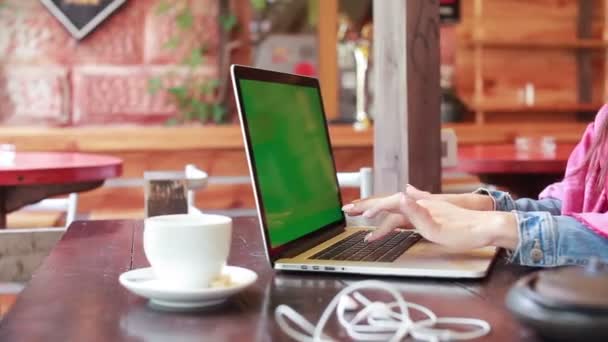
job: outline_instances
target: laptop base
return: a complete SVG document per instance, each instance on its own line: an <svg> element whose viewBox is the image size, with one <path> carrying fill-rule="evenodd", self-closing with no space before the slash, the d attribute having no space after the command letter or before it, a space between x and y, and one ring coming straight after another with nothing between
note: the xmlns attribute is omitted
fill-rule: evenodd
<svg viewBox="0 0 608 342"><path fill-rule="evenodd" d="M497 253L497 247L489 247L463 252L454 251L442 246L423 240L416 243L407 250L393 262L368 262L337 260L314 260L309 258L318 252L360 230L369 228L353 228L347 228L345 232L293 258L286 258L277 260L274 265L274 269L290 271L343 273L388 276L428 277L441 278L482 278L487 275Z"/></svg>

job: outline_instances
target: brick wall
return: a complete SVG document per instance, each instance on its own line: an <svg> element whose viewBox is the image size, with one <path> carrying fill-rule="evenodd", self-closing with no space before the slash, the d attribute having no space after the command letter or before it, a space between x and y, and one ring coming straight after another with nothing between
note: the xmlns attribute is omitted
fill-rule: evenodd
<svg viewBox="0 0 608 342"><path fill-rule="evenodd" d="M170 72L176 83L187 71L178 65L194 42L186 40L180 49L175 51L164 49L163 44L172 36L175 26L170 14L161 16L155 13L156 0L130 0L105 21L93 32L81 41L75 40L38 0L0 0L9 5L9 9L0 10L0 124L7 125L70 126L108 124L159 124L176 113L176 109L163 92L153 96L148 93L148 78ZM204 35L210 55L207 63L194 72L201 77L217 77L216 64L213 57L217 48L217 0L190 0L195 23Z"/></svg>

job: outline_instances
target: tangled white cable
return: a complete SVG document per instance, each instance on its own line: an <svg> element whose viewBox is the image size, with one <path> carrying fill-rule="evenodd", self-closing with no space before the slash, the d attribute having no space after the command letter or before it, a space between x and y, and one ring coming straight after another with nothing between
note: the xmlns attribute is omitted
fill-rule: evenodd
<svg viewBox="0 0 608 342"><path fill-rule="evenodd" d="M275 311L275 318L280 328L288 335L297 341L306 342L323 342L333 340L322 333L334 309L339 322L352 339L362 341L399 341L410 335L416 339L430 341L465 340L477 338L488 334L491 329L489 323L483 320L471 318L449 317L437 317L430 309L418 304L407 302L395 287L385 282L373 280L367 280L352 284L339 292L332 300L323 312L316 325L312 324L288 305L279 305ZM393 297L394 301L389 303L381 302L373 302L357 291L368 289L381 290L387 292ZM437 324L466 325L476 327L478 329L463 332L449 329L432 328ZM422 313L428 317L424 320L414 321L410 318L409 309L413 309ZM305 333L300 332L289 325L286 319L290 320ZM353 311L348 320L345 315L347 311ZM360 305L364 305L358 312L354 312Z"/></svg>

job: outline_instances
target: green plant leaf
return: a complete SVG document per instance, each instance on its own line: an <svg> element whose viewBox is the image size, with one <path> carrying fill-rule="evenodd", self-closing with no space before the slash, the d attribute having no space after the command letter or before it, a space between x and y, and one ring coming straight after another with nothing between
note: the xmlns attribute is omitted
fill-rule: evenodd
<svg viewBox="0 0 608 342"><path fill-rule="evenodd" d="M165 123L166 126L177 126L179 124L179 120L177 118L171 117L173 118L168 118L166 122Z"/></svg>
<svg viewBox="0 0 608 342"><path fill-rule="evenodd" d="M185 121L192 121L196 119L198 115L196 111L193 109L192 109L185 112L184 117Z"/></svg>
<svg viewBox="0 0 608 342"><path fill-rule="evenodd" d="M173 36L163 44L163 49L175 50L181 43L181 41L179 37L177 36Z"/></svg>
<svg viewBox="0 0 608 342"><path fill-rule="evenodd" d="M251 0L251 4L255 11L261 11L264 10L266 7L266 0Z"/></svg>
<svg viewBox="0 0 608 342"><path fill-rule="evenodd" d="M155 95L160 90L163 88L163 84L162 79L158 77L155 77L148 80L148 91L151 95Z"/></svg>
<svg viewBox="0 0 608 342"><path fill-rule="evenodd" d="M191 28L192 28L194 20L193 16L190 12L188 7L185 7L176 17L176 23L179 28L183 30L187 30Z"/></svg>
<svg viewBox="0 0 608 342"><path fill-rule="evenodd" d="M178 107L182 110L188 107L189 103L189 96L187 88L184 86L175 86L167 89L168 92L175 97Z"/></svg>
<svg viewBox="0 0 608 342"><path fill-rule="evenodd" d="M172 9L174 4L172 2L165 0L160 0L157 4L155 10L155 14L157 15L161 15L166 14L170 10Z"/></svg>
<svg viewBox="0 0 608 342"><path fill-rule="evenodd" d="M212 113L213 119L215 123L220 123L224 121L226 113L226 109L224 105L222 104L214 104L212 108Z"/></svg>
<svg viewBox="0 0 608 342"><path fill-rule="evenodd" d="M232 13L230 13L220 17L220 21L223 29L225 30L223 31L229 32L235 27L238 21L236 16Z"/></svg>
<svg viewBox="0 0 608 342"><path fill-rule="evenodd" d="M204 95L211 95L213 92L213 87L212 87L207 83L202 83L199 88L201 93Z"/></svg>
<svg viewBox="0 0 608 342"><path fill-rule="evenodd" d="M188 56L184 59L183 63L190 66L191 67L195 67L199 66L203 63L204 59L204 57L201 50L199 49L193 49Z"/></svg>
<svg viewBox="0 0 608 342"><path fill-rule="evenodd" d="M205 81L200 84L199 88L202 94L206 95L210 95L214 93L219 86L219 80L215 79Z"/></svg>
<svg viewBox="0 0 608 342"><path fill-rule="evenodd" d="M220 80L216 79L213 79L208 81L209 85L215 89L219 87L220 83Z"/></svg>
<svg viewBox="0 0 608 342"><path fill-rule="evenodd" d="M181 99L185 98L187 95L187 89L183 86L176 86L168 88L169 93Z"/></svg>
<svg viewBox="0 0 608 342"><path fill-rule="evenodd" d="M196 117L197 117L199 121L204 122L208 120L209 116L210 109L209 108L209 104L203 102L195 98L192 102L193 111L197 112L196 113Z"/></svg>

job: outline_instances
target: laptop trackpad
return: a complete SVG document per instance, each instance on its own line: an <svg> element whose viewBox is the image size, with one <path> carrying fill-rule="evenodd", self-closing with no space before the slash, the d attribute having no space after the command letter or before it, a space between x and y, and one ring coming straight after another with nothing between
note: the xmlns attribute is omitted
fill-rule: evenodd
<svg viewBox="0 0 608 342"><path fill-rule="evenodd" d="M467 251L457 251L425 240L421 240L413 246L394 261L400 265L416 267L417 268L425 267L436 268L458 268L462 267L469 268L473 265L477 264L482 265L487 265L493 258L496 253L497 247L488 247Z"/></svg>

